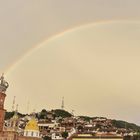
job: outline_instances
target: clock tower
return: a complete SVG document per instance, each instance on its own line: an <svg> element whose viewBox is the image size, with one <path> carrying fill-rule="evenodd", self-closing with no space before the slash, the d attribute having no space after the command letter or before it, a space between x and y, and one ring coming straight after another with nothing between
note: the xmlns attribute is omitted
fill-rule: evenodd
<svg viewBox="0 0 140 140"><path fill-rule="evenodd" d="M2 76L0 78L0 132L2 132L3 131L4 121L5 114L4 103L6 95L5 93L9 85L8 82L7 83L4 79L4 75L2 73Z"/></svg>

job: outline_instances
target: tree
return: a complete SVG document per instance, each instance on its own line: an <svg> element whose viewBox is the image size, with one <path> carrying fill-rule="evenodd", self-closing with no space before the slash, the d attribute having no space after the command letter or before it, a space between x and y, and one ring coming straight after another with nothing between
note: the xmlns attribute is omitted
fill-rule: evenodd
<svg viewBox="0 0 140 140"><path fill-rule="evenodd" d="M43 140L51 140L51 137L47 136L45 136L44 135Z"/></svg>
<svg viewBox="0 0 140 140"><path fill-rule="evenodd" d="M125 135L123 139L126 140L132 140L131 136L127 135L126 137Z"/></svg>
<svg viewBox="0 0 140 140"><path fill-rule="evenodd" d="M13 112L6 112L5 115L5 120L12 118L14 114L14 110Z"/></svg>
<svg viewBox="0 0 140 140"><path fill-rule="evenodd" d="M63 117L61 118L71 117L73 115L68 112L64 110L59 109L55 109L57 110L54 110L54 112L57 118L58 117Z"/></svg>
<svg viewBox="0 0 140 140"><path fill-rule="evenodd" d="M79 132L83 132L84 129L82 125L79 125L77 128Z"/></svg>
<svg viewBox="0 0 140 140"><path fill-rule="evenodd" d="M41 113L40 111L39 119L46 119L47 117L47 111L44 109L42 109Z"/></svg>
<svg viewBox="0 0 140 140"><path fill-rule="evenodd" d="M62 132L62 137L66 139L68 136L68 132L64 131L66 132Z"/></svg>

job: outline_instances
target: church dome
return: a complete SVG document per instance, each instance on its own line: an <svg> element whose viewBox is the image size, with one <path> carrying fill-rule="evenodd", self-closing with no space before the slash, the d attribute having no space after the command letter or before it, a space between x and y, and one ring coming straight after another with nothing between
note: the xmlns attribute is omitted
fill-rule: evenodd
<svg viewBox="0 0 140 140"><path fill-rule="evenodd" d="M39 128L37 122L33 117L31 120L30 119L25 128L25 130L29 130L27 131L32 130L39 131Z"/></svg>

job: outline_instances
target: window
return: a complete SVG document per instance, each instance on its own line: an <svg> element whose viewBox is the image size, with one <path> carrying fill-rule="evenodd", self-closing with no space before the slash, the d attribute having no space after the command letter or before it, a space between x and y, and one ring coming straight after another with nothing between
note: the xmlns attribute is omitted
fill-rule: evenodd
<svg viewBox="0 0 140 140"><path fill-rule="evenodd" d="M31 136L33 137L33 132L31 132Z"/></svg>
<svg viewBox="0 0 140 140"><path fill-rule="evenodd" d="M26 136L28 136L28 132L26 130Z"/></svg>

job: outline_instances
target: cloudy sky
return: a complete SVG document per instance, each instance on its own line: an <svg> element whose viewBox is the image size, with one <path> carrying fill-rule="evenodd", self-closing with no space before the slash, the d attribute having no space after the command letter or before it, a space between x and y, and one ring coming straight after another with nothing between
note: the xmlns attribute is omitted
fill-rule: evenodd
<svg viewBox="0 0 140 140"><path fill-rule="evenodd" d="M140 98L140 46L140 17L139 0L106 0L80 0L74 1L58 0L26 0L20 1L16 0L8 1L0 1L0 53L1 57L0 62L0 73L5 72L5 76L10 85L7 94L5 105L6 110L11 110L13 97L16 96L16 103L19 103L19 112L32 112L35 108L37 112L44 108L49 109L61 107L61 102L63 95L65 99L65 109L69 111L74 110L76 115L80 115L103 116L111 118L121 119L140 124L139 116L140 116L139 110L140 106L139 98ZM29 101L29 109L27 106Z"/></svg>

